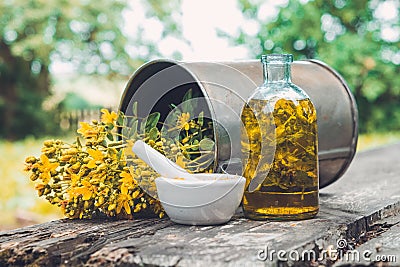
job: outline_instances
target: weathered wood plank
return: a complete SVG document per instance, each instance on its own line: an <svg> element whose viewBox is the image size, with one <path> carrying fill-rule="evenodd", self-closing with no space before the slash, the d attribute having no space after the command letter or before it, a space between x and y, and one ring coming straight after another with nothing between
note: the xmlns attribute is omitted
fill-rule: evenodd
<svg viewBox="0 0 400 267"><path fill-rule="evenodd" d="M398 241L398 226L400 210L400 160L397 156L400 150L400 144L358 154L348 172L337 182L321 191L321 210L316 219L291 222L250 221L239 214L227 224L219 226L186 226L175 224L167 219L120 220L99 220L81 221L61 220L8 231L0 232L0 266L30 264L34 265L99 266L119 266L128 264L162 266L203 266L209 264L216 266L258 266L282 264L292 264L289 253L293 256L313 250L316 256L322 256L325 250L337 249L336 241L344 238L347 243L346 249L353 247L357 249L369 249L374 239L382 243L382 253L394 253L400 251L400 245ZM272 262L270 257L264 261L258 259L264 250L276 250ZM367 233L373 231L379 232L380 227L387 232L370 240L364 239ZM288 261L279 261L276 252L280 250L285 251ZM319 263L328 265L334 262L328 259L321 257Z"/></svg>
<svg viewBox="0 0 400 267"><path fill-rule="evenodd" d="M368 231L361 235L360 238L365 242L358 246L352 251L351 251L335 264L336 265L352 263L358 263L366 265L370 264L371 262L378 261L385 262L386 265L394 265L399 266L400 262L400 215L389 217L382 221L378 221L373 224Z"/></svg>

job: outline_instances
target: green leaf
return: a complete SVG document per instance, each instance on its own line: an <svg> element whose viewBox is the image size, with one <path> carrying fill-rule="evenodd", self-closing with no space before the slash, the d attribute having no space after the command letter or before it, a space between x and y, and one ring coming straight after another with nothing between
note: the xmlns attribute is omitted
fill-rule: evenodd
<svg viewBox="0 0 400 267"><path fill-rule="evenodd" d="M108 131L110 131L114 128L114 124L113 123L109 123L105 126L107 126Z"/></svg>
<svg viewBox="0 0 400 267"><path fill-rule="evenodd" d="M144 134L145 130L146 122L147 121L146 118L142 120L140 124L139 130L139 134Z"/></svg>
<svg viewBox="0 0 400 267"><path fill-rule="evenodd" d="M105 140L104 139L101 143L101 144L103 147L107 148L107 141Z"/></svg>
<svg viewBox="0 0 400 267"><path fill-rule="evenodd" d="M199 145L198 147L199 143L199 140L195 139L197 140L194 140L192 144L194 147L191 149L195 151L199 150Z"/></svg>
<svg viewBox="0 0 400 267"><path fill-rule="evenodd" d="M147 118L145 124L145 131L147 132L151 129L157 126L160 117L160 113L158 112L157 112L150 114Z"/></svg>
<svg viewBox="0 0 400 267"><path fill-rule="evenodd" d="M117 154L117 159L119 162L122 156L123 150L119 150Z"/></svg>
<svg viewBox="0 0 400 267"><path fill-rule="evenodd" d="M148 137L152 140L157 140L160 134L158 129L156 128L158 127L155 127L151 128L151 129L148 134Z"/></svg>
<svg viewBox="0 0 400 267"><path fill-rule="evenodd" d="M182 102L184 102L188 100L192 99L192 89L189 89L185 94L182 100Z"/></svg>
<svg viewBox="0 0 400 267"><path fill-rule="evenodd" d="M170 104L170 108L171 110L175 109L179 109L180 108L176 106L176 105L172 103Z"/></svg>
<svg viewBox="0 0 400 267"><path fill-rule="evenodd" d="M173 127L177 126L176 125L176 123L178 119L182 114L181 110L178 108L176 108L172 110L168 116L168 121L165 122L170 126Z"/></svg>
<svg viewBox="0 0 400 267"><path fill-rule="evenodd" d="M127 138L129 134L130 130L129 126L128 128L129 120L126 116L125 118L124 116L123 121L121 133L125 139L126 138Z"/></svg>
<svg viewBox="0 0 400 267"><path fill-rule="evenodd" d="M125 117L122 112L119 112L118 117L116 123L117 121L117 125L124 125L124 119Z"/></svg>
<svg viewBox="0 0 400 267"><path fill-rule="evenodd" d="M209 151L213 150L214 146L214 141L208 138L204 138L204 139L200 141L199 146L200 149L204 151Z"/></svg>
<svg viewBox="0 0 400 267"><path fill-rule="evenodd" d="M129 139L131 139L132 136L136 134L137 131L138 121L136 118L131 118L129 119L125 118L124 126L122 130L122 134L124 138Z"/></svg>
<svg viewBox="0 0 400 267"><path fill-rule="evenodd" d="M133 119L130 127L128 128L130 129L129 133L127 137L129 138L127 139L134 139L132 140L136 139L137 135L138 121L137 119Z"/></svg>
<svg viewBox="0 0 400 267"><path fill-rule="evenodd" d="M203 126L204 120L204 112L202 112L204 111L200 112L197 120L199 125L202 126Z"/></svg>
<svg viewBox="0 0 400 267"><path fill-rule="evenodd" d="M150 115L143 119L140 125L140 134L142 134L148 132L154 127L156 127L160 117L160 113L158 112L157 112L150 114Z"/></svg>
<svg viewBox="0 0 400 267"><path fill-rule="evenodd" d="M182 105L181 103L182 111L182 112L186 113L187 112L192 115L193 115L194 110L194 106L193 106L195 101L192 100L192 89L189 89L184 96L182 100Z"/></svg>
<svg viewBox="0 0 400 267"><path fill-rule="evenodd" d="M132 115L133 117L137 117L137 102L135 101L132 105Z"/></svg>

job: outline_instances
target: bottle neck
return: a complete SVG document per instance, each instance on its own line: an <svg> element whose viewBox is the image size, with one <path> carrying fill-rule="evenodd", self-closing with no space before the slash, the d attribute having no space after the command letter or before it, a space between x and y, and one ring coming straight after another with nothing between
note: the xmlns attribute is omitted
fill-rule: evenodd
<svg viewBox="0 0 400 267"><path fill-rule="evenodd" d="M271 63L263 62L263 68L264 84L267 83L286 83L291 82L291 64L287 62L285 63Z"/></svg>

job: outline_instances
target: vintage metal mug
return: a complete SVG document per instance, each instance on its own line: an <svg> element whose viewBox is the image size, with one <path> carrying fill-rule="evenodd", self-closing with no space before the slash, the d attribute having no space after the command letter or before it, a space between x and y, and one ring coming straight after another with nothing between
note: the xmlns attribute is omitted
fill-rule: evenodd
<svg viewBox="0 0 400 267"><path fill-rule="evenodd" d="M222 169L229 173L238 173L241 165L240 124L240 113L247 99L257 86L262 83L262 66L257 60L230 62L178 62L170 60L154 60L143 65L132 75L126 87L120 103L120 110L128 115L132 114L131 106L134 101L139 102L138 109L139 115L145 116L156 111L162 114L161 120L165 120L166 116L169 112L171 103L178 105L187 90L192 89L197 95L202 96L201 107L214 121L214 135L216 144L214 166L215 171ZM323 62L314 60L293 61L292 68L292 81L305 90L310 97L317 109L319 144L318 154L319 158L320 188L326 186L340 178L347 169L355 155L358 135L358 116L356 103L344 79L334 70Z"/></svg>

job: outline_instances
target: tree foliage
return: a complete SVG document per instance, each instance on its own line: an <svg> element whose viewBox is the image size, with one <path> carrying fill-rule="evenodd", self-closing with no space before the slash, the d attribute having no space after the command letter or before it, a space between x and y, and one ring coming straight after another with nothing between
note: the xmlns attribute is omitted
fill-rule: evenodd
<svg viewBox="0 0 400 267"><path fill-rule="evenodd" d="M0 130L0 135L9 139L21 138L28 134L38 135L55 130L55 119L52 112L44 112L41 107L44 100L50 93L50 74L49 69L53 61L64 62L71 62L73 66L83 72L90 73L116 73L125 71L128 61L122 45L126 42L118 28L120 24L120 13L124 6L122 2L101 1L95 6L89 5L89 1L59 1L53 0L47 1L31 0L33 1L9 0L0 2L1 13L0 18L0 81L1 86L0 97L0 116L2 123Z"/></svg>
<svg viewBox="0 0 400 267"><path fill-rule="evenodd" d="M370 0L348 1L344 0L326 1L321 0L309 1L290 0L282 3L276 14L271 16L265 16L261 12L266 11L263 5L267 4L272 5L270 1L261 1L239 0L240 7L248 20L258 25L259 29L256 35L249 35L242 29L237 36L227 36L232 42L247 46L253 57L260 57L261 54L286 52L294 54L296 59L309 58L314 58L322 60L334 68L345 78L354 94L359 108L360 128L361 132L377 130L400 130L400 85L399 67L400 61L399 36L385 36L385 32L391 29L398 32L398 25L399 15L386 18L379 14L379 8L387 1L377 0Z"/></svg>
<svg viewBox="0 0 400 267"><path fill-rule="evenodd" d="M43 102L51 93L50 86L52 71L58 64L65 64L76 72L86 75L106 75L111 76L122 75L126 78L137 67L150 57L159 55L156 45L141 38L141 30L134 37L124 31L124 14L129 8L129 3L125 0L110 1L102 0L95 1L81 0L60 1L56 0L6 0L0 2L0 117L2 123L0 130L0 138L16 139L21 138L29 134L37 136L57 131L57 122L53 112L41 110ZM169 22L167 7L159 9L154 8L160 6L154 1L142 1L147 16L152 16ZM140 45L146 45L148 51L146 55L142 55L132 58L129 53L133 50L138 49ZM172 26L176 27L180 24L170 22L163 30L164 35Z"/></svg>

